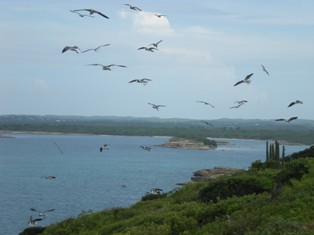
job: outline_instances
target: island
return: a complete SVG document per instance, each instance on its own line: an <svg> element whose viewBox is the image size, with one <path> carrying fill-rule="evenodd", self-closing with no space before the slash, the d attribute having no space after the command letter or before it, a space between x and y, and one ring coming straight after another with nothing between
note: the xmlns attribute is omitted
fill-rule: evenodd
<svg viewBox="0 0 314 235"><path fill-rule="evenodd" d="M159 145L157 146L172 148L194 149L197 150L208 150L217 148L217 144L216 141L207 139L192 139L177 137L172 137L166 142Z"/></svg>

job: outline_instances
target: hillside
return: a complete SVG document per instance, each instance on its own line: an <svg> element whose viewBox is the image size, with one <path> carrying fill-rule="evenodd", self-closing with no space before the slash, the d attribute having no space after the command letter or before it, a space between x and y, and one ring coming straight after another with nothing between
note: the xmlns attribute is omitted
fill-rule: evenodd
<svg viewBox="0 0 314 235"><path fill-rule="evenodd" d="M248 171L237 171L230 176L224 176L205 182L191 182L177 190L159 195L144 195L142 200L129 208L114 208L96 213L84 212L77 218L72 218L44 228L38 227L25 229L20 235L40 234L45 235L97 235L103 235L107 234L118 235L126 234L131 235L152 235L185 234L198 235L245 234L249 235L280 234L284 235L291 234L298 234L309 235L314 233L314 147L288 157L282 164L278 162L271 162L263 163L259 161L254 162Z"/></svg>
<svg viewBox="0 0 314 235"><path fill-rule="evenodd" d="M2 115L0 118L0 131L4 132L9 131L36 132L47 132L93 134L118 135L159 136L172 136L186 138L203 139L208 137L219 138L232 138L255 139L268 140L268 139L285 141L310 145L314 143L314 120L297 120L292 123L276 122L274 120L228 119L209 120L213 126L206 126L202 120L182 119L141 118L131 117L103 117L61 116L49 115L45 116L31 115Z"/></svg>

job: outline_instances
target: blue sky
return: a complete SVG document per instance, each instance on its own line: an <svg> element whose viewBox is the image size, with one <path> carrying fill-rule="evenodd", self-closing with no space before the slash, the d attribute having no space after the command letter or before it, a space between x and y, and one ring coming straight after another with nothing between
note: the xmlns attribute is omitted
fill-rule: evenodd
<svg viewBox="0 0 314 235"><path fill-rule="evenodd" d="M0 4L4 10L0 16L0 115L11 114L65 115L104 116L109 115L143 117L210 119L226 118L265 119L287 118L294 116L304 119L314 119L314 101L313 97L314 77L314 0L286 1L212 0L182 1L124 1L38 0L2 0ZM94 8L111 18L106 19L98 15L94 17L80 17L68 10ZM112 45L100 49L97 54L93 51L77 54L71 51L60 53L65 46L78 46L83 50L107 43ZM103 71L99 66L85 66L93 63L126 65L127 68L114 68L110 71ZM159 50L153 53L136 49L160 40L164 40L159 45ZM250 73L254 73L251 84L233 85ZM145 77L153 80L145 86L128 81ZM230 109L236 100L249 100L246 104L237 109ZM303 104L287 108L288 104L296 99L303 100ZM167 105L157 112L148 103ZM140 7L142 12L130 10L125 3ZM213 104L215 109L195 101L203 100ZM261 64L269 71L270 77L262 71ZM159 18L153 14L159 13L167 16Z"/></svg>

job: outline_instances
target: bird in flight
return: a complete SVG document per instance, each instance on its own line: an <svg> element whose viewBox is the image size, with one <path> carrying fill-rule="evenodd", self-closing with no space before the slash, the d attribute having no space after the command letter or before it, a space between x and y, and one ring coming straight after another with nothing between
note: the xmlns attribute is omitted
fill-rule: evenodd
<svg viewBox="0 0 314 235"><path fill-rule="evenodd" d="M81 17L94 17L94 16L83 14L81 14L81 13L74 10L70 10L70 12L74 13Z"/></svg>
<svg viewBox="0 0 314 235"><path fill-rule="evenodd" d="M159 50L155 47L141 47L137 49L139 50L143 50L143 49L147 51L154 52L154 50Z"/></svg>
<svg viewBox="0 0 314 235"><path fill-rule="evenodd" d="M164 40L159 40L158 42L149 44L148 46L152 45L153 46L156 48L158 48L158 44L162 42Z"/></svg>
<svg viewBox="0 0 314 235"><path fill-rule="evenodd" d="M55 210L56 209L51 209L44 211L39 211L33 208L30 208L30 210L34 212L38 212L38 216L41 217L46 217L48 212L51 212Z"/></svg>
<svg viewBox="0 0 314 235"><path fill-rule="evenodd" d="M96 52L98 52L100 48L105 46L109 46L111 44L103 44L105 45L101 45L95 48L88 49L81 52L82 53L89 52L87 51L92 51L92 50Z"/></svg>
<svg viewBox="0 0 314 235"><path fill-rule="evenodd" d="M213 124L207 121L201 121L207 126L213 126Z"/></svg>
<svg viewBox="0 0 314 235"><path fill-rule="evenodd" d="M143 83L141 84L146 85L150 80L151 82L151 79L143 78L141 79L136 79L129 81L129 83L133 83L134 82L139 83Z"/></svg>
<svg viewBox="0 0 314 235"><path fill-rule="evenodd" d="M150 151L151 149L151 147L145 146L140 146L143 150Z"/></svg>
<svg viewBox="0 0 314 235"><path fill-rule="evenodd" d="M50 176L44 176L45 180L46 179L52 180L57 178L54 176L48 175Z"/></svg>
<svg viewBox="0 0 314 235"><path fill-rule="evenodd" d="M100 147L100 152L102 152L104 150L109 150L110 149L108 144L105 144Z"/></svg>
<svg viewBox="0 0 314 235"><path fill-rule="evenodd" d="M155 13L157 14L153 14L157 17L160 18L164 16L165 16L167 15L159 14Z"/></svg>
<svg viewBox="0 0 314 235"><path fill-rule="evenodd" d="M76 51L74 52L78 53L80 52L80 48L77 46L65 46L62 51L62 53L64 53L70 50L71 51Z"/></svg>
<svg viewBox="0 0 314 235"><path fill-rule="evenodd" d="M135 10L142 11L141 9L133 5L127 4L123 4L130 7L129 8L132 10L134 10L137 11Z"/></svg>
<svg viewBox="0 0 314 235"><path fill-rule="evenodd" d="M288 119L282 119L284 118L278 119L274 120L276 121L284 121L289 123L294 120L298 119L298 117L292 117Z"/></svg>
<svg viewBox="0 0 314 235"><path fill-rule="evenodd" d="M253 74L252 72L251 74L247 75L244 79L237 82L234 86L236 86L242 83L245 83L250 84L251 80L250 79Z"/></svg>
<svg viewBox="0 0 314 235"><path fill-rule="evenodd" d="M265 66L261 65L263 71L269 76L269 72L266 70Z"/></svg>
<svg viewBox="0 0 314 235"><path fill-rule="evenodd" d="M211 106L213 108L215 108L213 105L208 102L202 101L197 101L195 102L203 103L203 104Z"/></svg>
<svg viewBox="0 0 314 235"><path fill-rule="evenodd" d="M43 219L41 218L33 219L31 215L30 218L28 222L28 225L31 226L36 226L38 221L41 221Z"/></svg>
<svg viewBox="0 0 314 235"><path fill-rule="evenodd" d="M298 100L291 102L288 106L288 108L294 105L299 104L303 104L303 102L299 100Z"/></svg>
<svg viewBox="0 0 314 235"><path fill-rule="evenodd" d="M109 17L102 13L96 10L92 9L80 9L76 10L72 10L72 12L76 12L85 11L89 12L90 15L92 15L96 13L97 14L107 19L109 19Z"/></svg>
<svg viewBox="0 0 314 235"><path fill-rule="evenodd" d="M158 105L150 103L147 104L152 105L152 108L157 110L158 112L159 110L159 108L162 107L167 107L164 105Z"/></svg>
<svg viewBox="0 0 314 235"><path fill-rule="evenodd" d="M116 67L121 67L126 68L126 66L124 65L111 64L107 65L97 64L88 64L85 66L100 66L104 69L103 70L111 71L111 67L115 66Z"/></svg>

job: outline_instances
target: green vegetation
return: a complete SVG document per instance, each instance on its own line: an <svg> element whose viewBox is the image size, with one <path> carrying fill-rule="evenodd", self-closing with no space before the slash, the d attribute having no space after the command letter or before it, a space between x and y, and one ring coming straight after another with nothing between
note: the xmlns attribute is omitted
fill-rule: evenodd
<svg viewBox="0 0 314 235"><path fill-rule="evenodd" d="M39 231L31 233L31 229L26 229L21 235L39 234L46 235L105 235L109 234L118 235L148 235L178 234L193 235L227 235L235 234L258 235L294 235L298 234L307 235L314 234L314 146L304 151L285 157L283 164L269 164L270 160L264 163L260 161L253 162L248 171L239 171L230 176L224 176L208 182L191 182L180 189L153 197L144 196L142 201L128 208L116 208L95 213L83 213L77 218L72 218L45 228L43 232Z"/></svg>

